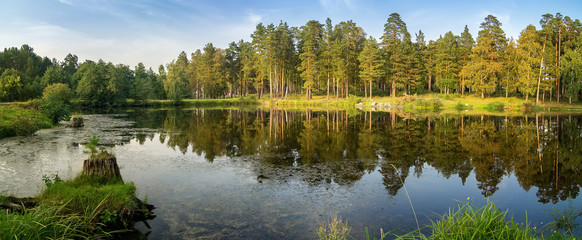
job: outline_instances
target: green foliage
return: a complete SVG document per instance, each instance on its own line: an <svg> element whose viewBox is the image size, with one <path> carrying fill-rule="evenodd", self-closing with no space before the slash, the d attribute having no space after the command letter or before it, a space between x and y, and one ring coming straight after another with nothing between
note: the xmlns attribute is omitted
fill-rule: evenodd
<svg viewBox="0 0 582 240"><path fill-rule="evenodd" d="M458 205L456 209L449 209L448 213L441 216L440 220L433 222L429 227L432 231L431 235L426 239L532 239L534 236L527 220L524 226L514 222L512 216L508 216L508 211L503 212L490 200L485 206L478 208L470 202Z"/></svg>
<svg viewBox="0 0 582 240"><path fill-rule="evenodd" d="M132 97L136 104L142 105L146 105L149 99L153 97L154 93L153 86L155 83L155 75L151 69L146 70L143 63L139 63L135 69L135 78L133 82L132 88L130 92L130 96Z"/></svg>
<svg viewBox="0 0 582 240"><path fill-rule="evenodd" d="M366 234L366 240L376 240L376 237L374 233L374 235L371 239L368 228L366 226L365 230ZM381 231L379 240L383 240L387 237L389 233L383 233L382 229L380 229Z"/></svg>
<svg viewBox="0 0 582 240"><path fill-rule="evenodd" d="M57 175L59 174L52 174L51 176L45 175L43 175L42 179L45 184L47 187L51 187L53 184L62 182L63 180Z"/></svg>
<svg viewBox="0 0 582 240"><path fill-rule="evenodd" d="M365 41L365 46L358 58L360 62L360 72L359 77L366 81L369 85L369 88L365 86L365 89L369 89L369 95L372 99L373 91L373 83L380 78L383 74L382 70L384 66L383 67L383 62L380 57L380 51L378 45L373 37L371 37Z"/></svg>
<svg viewBox="0 0 582 240"><path fill-rule="evenodd" d="M504 111L505 105L503 102L499 102L495 101L497 102L492 102L487 104L485 107L486 110L491 111Z"/></svg>
<svg viewBox="0 0 582 240"><path fill-rule="evenodd" d="M35 111L30 111L26 112L22 112L16 113L16 118L12 122L11 127L14 131L14 135L31 135L40 129L44 128L48 128L53 125L51 125L51 121L39 112Z"/></svg>
<svg viewBox="0 0 582 240"><path fill-rule="evenodd" d="M315 20L311 20L301 27L302 52L299 56L301 63L298 69L301 73L301 76L304 80L303 88L305 89L306 93L306 99L308 100L312 98L312 89L316 89L316 80L318 73L319 75L316 63L319 57L320 53L319 49L323 43L323 25L319 22Z"/></svg>
<svg viewBox="0 0 582 240"><path fill-rule="evenodd" d="M443 105L442 101L438 98L434 98L432 99L417 99L411 102L411 105L413 109L436 110L440 110L441 109Z"/></svg>
<svg viewBox="0 0 582 240"><path fill-rule="evenodd" d="M47 97L42 99L38 109L47 117L51 120L52 124L56 124L62 120L68 120L71 115L70 106L57 95L56 94L52 94Z"/></svg>
<svg viewBox="0 0 582 240"><path fill-rule="evenodd" d="M124 184L121 179L114 179L103 177L81 175L71 180L62 181L58 182L54 182L43 192L36 198L45 206L62 206L67 212L80 213L86 217L94 217L100 214L103 210L108 209L111 211L119 211L125 206L134 206L135 191L136 189L132 183ZM85 219L90 221L92 219Z"/></svg>
<svg viewBox="0 0 582 240"><path fill-rule="evenodd" d="M116 221L117 217L117 213L115 210L105 209L101 214L100 219L101 217L101 222L105 224L112 223Z"/></svg>
<svg viewBox="0 0 582 240"><path fill-rule="evenodd" d="M48 128L52 126L51 121L45 116L38 111L33 109L38 105L35 103L26 103L23 105L30 105L29 107L11 106L0 106L0 138L19 135L30 135L42 128Z"/></svg>
<svg viewBox="0 0 582 240"><path fill-rule="evenodd" d="M525 102L523 103L521 108L523 112L532 112L534 108L534 104L531 102Z"/></svg>
<svg viewBox="0 0 582 240"><path fill-rule="evenodd" d="M557 231L564 232L570 235L570 236L574 236L573 230L581 224L576 223L577 218L582 215L582 207L578 208L574 207L572 198L568 198L568 205L562 209L562 211L554 207L550 214L553 219L553 221L548 224L550 227L554 227Z"/></svg>
<svg viewBox="0 0 582 240"><path fill-rule="evenodd" d="M466 110L464 109L468 108L468 106L460 102L457 102L455 105L455 110L459 111Z"/></svg>
<svg viewBox="0 0 582 240"><path fill-rule="evenodd" d="M6 69L0 76L0 101L13 101L17 99L21 91L22 86L21 79L16 70L12 69Z"/></svg>
<svg viewBox="0 0 582 240"><path fill-rule="evenodd" d="M186 73L186 69L188 64L188 60L184 51L178 57L177 61L174 61L168 65L168 73L164 81L164 89L168 98L172 101L174 105L181 104L183 98L188 97L188 82Z"/></svg>
<svg viewBox="0 0 582 240"><path fill-rule="evenodd" d="M342 220L341 218L334 214L330 219L330 220L324 223L320 224L317 230L318 238L320 240L344 240L349 239L349 234L351 230L351 227L349 227L347 221Z"/></svg>
<svg viewBox="0 0 582 240"><path fill-rule="evenodd" d="M94 135L89 139L89 141L86 145L86 147L90 150L91 156L92 158L96 156L97 150L97 146L100 139Z"/></svg>
<svg viewBox="0 0 582 240"><path fill-rule="evenodd" d="M84 62L72 78L79 79L76 92L80 99L84 101L83 104L87 106L96 107L107 107L120 106L124 104L125 100L128 95L129 85L133 79L133 75L127 66L123 65L118 65L116 66L111 63L106 63L102 60L99 60L97 64L91 61Z"/></svg>
<svg viewBox="0 0 582 240"><path fill-rule="evenodd" d="M102 231L95 231L91 226L86 224L84 217L76 214L63 214L63 207L54 206L52 207L38 207L31 209L26 209L19 214L15 214L7 210L0 210L0 239L77 239L102 238L110 235Z"/></svg>
<svg viewBox="0 0 582 240"><path fill-rule="evenodd" d="M33 209L24 209L21 213L16 213L6 210L0 210L0 239L100 239L111 237L111 233L104 230L105 225L116 221L118 212L124 207L135 207L135 186L131 183L125 184L119 179L113 179L102 177L87 176L81 175L71 180L62 180L56 175L42 177L47 186L46 190L35 199L40 203Z"/></svg>
<svg viewBox="0 0 582 240"><path fill-rule="evenodd" d="M347 102L346 103L347 106L351 106L352 107L356 105L357 104L362 102L360 98L354 95L350 95L348 98Z"/></svg>
<svg viewBox="0 0 582 240"><path fill-rule="evenodd" d="M43 99L47 99L51 97L55 98L53 100L61 101L68 104L68 102L69 104L73 94L70 88L65 84L59 83L56 83L46 86L42 93Z"/></svg>

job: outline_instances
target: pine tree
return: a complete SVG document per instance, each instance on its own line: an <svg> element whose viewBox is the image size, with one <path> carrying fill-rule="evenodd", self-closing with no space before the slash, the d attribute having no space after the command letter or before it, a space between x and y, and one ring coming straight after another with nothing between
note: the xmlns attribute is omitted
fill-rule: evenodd
<svg viewBox="0 0 582 240"><path fill-rule="evenodd" d="M503 71L501 75L501 79L502 81L501 85L505 93L505 98L509 97L509 94L516 92L519 84L518 75L520 62L519 59L516 42L511 38L505 50L503 63Z"/></svg>
<svg viewBox="0 0 582 240"><path fill-rule="evenodd" d="M458 46L457 37L450 31L445 34L445 36L440 38L436 41L437 47L435 58L436 75L437 77L436 84L443 93L448 94L450 90L455 88L457 84L458 80L458 71L459 73L458 64Z"/></svg>
<svg viewBox="0 0 582 240"><path fill-rule="evenodd" d="M459 69L462 70L469 61L470 59L470 55L475 44L475 42L466 24L464 30L461 34L459 41L459 54L458 58L459 64ZM461 83L460 84L461 91L461 95L464 95L464 93L466 86L466 81L465 77L461 74L459 74Z"/></svg>
<svg viewBox="0 0 582 240"><path fill-rule="evenodd" d="M404 22L398 13L392 13L387 20L382 38L382 46L385 50L385 57L387 61L386 67L387 67L386 73L389 73L387 78L391 80L391 97L396 97L396 88L404 88L407 79L405 66L406 64L406 50L405 43L410 41L410 35Z"/></svg>
<svg viewBox="0 0 582 240"><path fill-rule="evenodd" d="M494 92L499 82L499 76L503 68L502 61L503 57L502 54L507 44L505 34L501 28L501 23L493 15L488 15L485 20L481 25L482 30L479 33L477 41L477 45L473 50L471 56L471 61L463 69L462 75L469 79L471 88L480 93L483 99L486 93L490 94Z"/></svg>
<svg viewBox="0 0 582 240"><path fill-rule="evenodd" d="M164 89L166 93L168 98L175 104L179 104L182 100L184 98L188 96L188 81L186 71L188 64L188 60L185 52L181 52L178 57L176 61L172 61L168 66L168 72L166 77L164 80Z"/></svg>
<svg viewBox="0 0 582 240"><path fill-rule="evenodd" d="M360 65L360 70L359 77L366 82L369 83L369 98L372 99L372 88L373 82L377 79L382 76L382 62L380 58L380 54L376 40L372 37L366 40L364 48L360 54L358 58Z"/></svg>
<svg viewBox="0 0 582 240"><path fill-rule="evenodd" d="M321 49L323 34L322 24L315 20L311 20L301 27L301 37L302 43L301 54L299 55L301 62L299 69L302 73L301 72L301 76L305 82L303 87L306 91L306 99L309 100L312 98L312 91L315 86L316 82L315 82L318 75L318 67L317 65Z"/></svg>
<svg viewBox="0 0 582 240"><path fill-rule="evenodd" d="M522 31L518 40L518 46L516 50L517 58L519 62L517 71L518 85L518 90L525 96L526 102L530 96L535 94L537 79L537 71L539 67L539 60L541 57L542 47L538 40L538 32L533 25L529 25Z"/></svg>

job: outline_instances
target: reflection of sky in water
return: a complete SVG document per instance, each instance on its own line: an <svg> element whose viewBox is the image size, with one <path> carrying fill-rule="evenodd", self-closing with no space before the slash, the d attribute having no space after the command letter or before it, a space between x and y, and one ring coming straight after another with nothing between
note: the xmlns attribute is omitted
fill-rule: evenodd
<svg viewBox="0 0 582 240"><path fill-rule="evenodd" d="M348 185L339 185L332 182L313 185L306 183L303 176L297 175L291 168L277 173L289 176L284 179L259 179L254 171L266 167L255 165L264 164L246 157L216 158L212 164L189 150L185 155L178 150L172 150L159 142L156 134L153 141L147 140L142 146L133 141L129 144L115 148L124 178L135 183L141 196L147 195L150 202L159 207L155 211L158 216L152 223L153 228L150 236L154 238L199 238L203 237L237 239L316 239L316 226L336 212L352 225L352 235L365 238L365 226L378 234L381 227L385 232L397 229L414 230L416 225L408 200L402 188L396 196L390 196L385 189L380 172L376 170L365 174L360 180ZM412 175L406 179L406 185L421 225L431 224L429 218L435 218L468 197L476 204L481 205L487 203L472 172L463 186L459 177L453 175L448 179L444 178L432 167L426 165L420 178ZM543 205L537 202L536 188L526 192L519 185L514 177L506 176L499 185L499 190L491 197L502 210L510 209L518 223L524 221L526 210L528 218L539 228L552 219L540 209L551 210L551 204ZM556 206L566 206L563 202Z"/></svg>
<svg viewBox="0 0 582 240"><path fill-rule="evenodd" d="M159 134L147 129L133 129L131 123L119 117L114 118L101 115L86 116L88 126L82 129L59 128L43 130L33 137L19 137L0 140L0 175L1 191L23 195L34 195L42 185L41 176L58 172L60 176L71 177L81 170L82 159L86 158L83 145L75 146L71 143L81 143L94 134L108 144L122 144L109 149L117 155L123 178L136 184L140 197L145 197L158 208L154 212L159 216L150 222L152 228L151 239L179 238L186 239L200 238L221 239L316 239L316 226L335 212L348 221L356 238L364 238L365 226L378 235L381 227L385 232L397 229L414 230L416 225L404 188L399 190L397 195L391 197L384 184L384 177L378 168L370 172L366 171L360 179L350 182L337 183L332 180L335 175L326 175L324 163L277 165L269 161L260 161L260 154L231 157L216 157L212 163L192 151L192 145L184 153L177 147L173 149L167 146L168 136L162 144ZM463 184L458 174L453 174L447 179L433 167L423 164L420 176L415 175L413 166L404 182L422 226L430 223L428 217L435 219L437 214L443 214L458 201L466 201L467 197L480 206L486 202L479 187L473 170ZM561 209L568 202L561 202L556 205L538 203L536 186L526 191L519 185L514 175L504 175L491 199L503 210L510 209L517 222L525 220L525 213L538 229L551 220L546 211L555 206ZM143 133L148 136L142 145L131 137ZM295 149L288 157L295 160L298 153ZM139 223L137 227L142 232L148 231ZM581 201L577 199L574 206L580 206Z"/></svg>

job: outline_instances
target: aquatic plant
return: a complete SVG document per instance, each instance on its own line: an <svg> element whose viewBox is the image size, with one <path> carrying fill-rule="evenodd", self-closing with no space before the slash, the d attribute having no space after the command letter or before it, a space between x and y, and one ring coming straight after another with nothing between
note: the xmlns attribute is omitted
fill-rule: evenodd
<svg viewBox="0 0 582 240"><path fill-rule="evenodd" d="M562 211L553 206L553 211L548 212L554 220L547 225L550 227L554 227L557 231L564 232L570 235L570 236L574 236L573 229L577 228L580 224L576 223L577 218L582 215L582 208L574 208L573 203L571 196L568 199L568 205L562 209Z"/></svg>
<svg viewBox="0 0 582 240"><path fill-rule="evenodd" d="M351 229L348 225L347 221L342 220L341 218L336 215L332 215L329 221L320 224L317 230L318 238L321 240L343 240L348 239Z"/></svg>

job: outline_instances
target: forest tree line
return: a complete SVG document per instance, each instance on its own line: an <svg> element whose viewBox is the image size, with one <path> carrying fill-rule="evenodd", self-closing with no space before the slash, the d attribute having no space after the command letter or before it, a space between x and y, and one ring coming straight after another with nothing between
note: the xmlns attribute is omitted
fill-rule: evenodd
<svg viewBox="0 0 582 240"><path fill-rule="evenodd" d="M211 43L192 53L181 52L176 59L166 65L160 65L157 71L146 69L141 62L134 69L127 65L88 60L80 64L76 55L68 54L63 61L37 56L30 46L8 48L0 53L0 101L23 101L39 97L46 86L58 83L66 84L77 97L92 106L114 106L124 104L127 97L144 103L149 99L169 99L178 103L184 98L220 98L255 94L259 98L284 99L291 95L304 95L307 100L314 95L323 95L330 99L347 98L350 94L369 98L376 96L396 96L437 92L445 94L470 94L483 97L496 96L519 96L527 100L531 97L555 99L582 99L582 25L578 19L574 20L567 16L546 14L541 17L539 29L532 25L526 26L517 39L507 38L498 19L490 14L485 19L475 40L466 25L460 36L449 31L435 40L426 41L423 31L416 32L414 41L399 13L391 13L386 21L383 35L378 39L367 37L363 29L351 20L333 24L329 18L323 23L313 20L300 27L292 27L283 22L266 25L259 23L251 35L251 41L232 42L226 49L217 48Z"/></svg>

